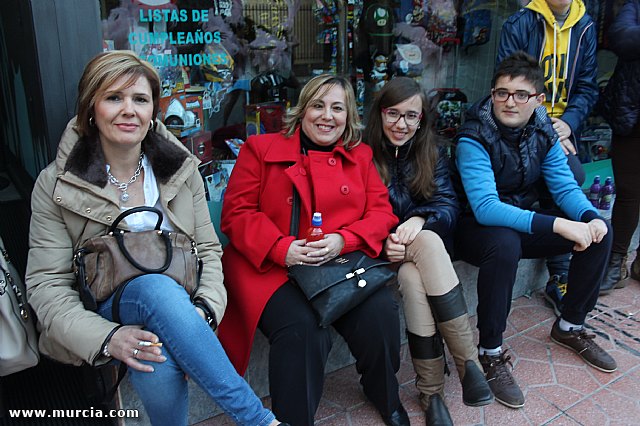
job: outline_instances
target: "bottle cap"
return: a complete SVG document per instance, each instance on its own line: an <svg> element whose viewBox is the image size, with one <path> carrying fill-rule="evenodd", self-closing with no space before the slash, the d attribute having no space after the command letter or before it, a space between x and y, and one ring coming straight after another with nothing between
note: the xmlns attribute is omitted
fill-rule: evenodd
<svg viewBox="0 0 640 426"><path fill-rule="evenodd" d="M312 221L312 225L315 226L321 226L322 224L322 216L320 212L316 212L313 214Z"/></svg>

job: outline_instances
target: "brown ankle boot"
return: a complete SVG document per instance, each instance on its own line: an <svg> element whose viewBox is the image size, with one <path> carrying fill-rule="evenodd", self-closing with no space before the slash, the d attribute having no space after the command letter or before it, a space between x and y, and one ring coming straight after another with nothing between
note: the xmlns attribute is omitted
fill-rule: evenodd
<svg viewBox="0 0 640 426"><path fill-rule="evenodd" d="M437 323L439 331L447 345L454 359L462 385L464 404L470 406L481 406L489 404L493 401L493 395L487 382L478 358L478 352L475 344L461 285L457 285L449 292L441 296L427 296Z"/></svg>
<svg viewBox="0 0 640 426"><path fill-rule="evenodd" d="M605 295L611 293L614 289L623 288L626 286L626 280L629 276L629 272L627 268L627 257L626 253L621 253L611 252L609 263L603 280L600 286L599 295Z"/></svg>
<svg viewBox="0 0 640 426"><path fill-rule="evenodd" d="M630 270L630 278L631 278L637 281L640 281L640 250L638 250L636 256L636 257L632 263Z"/></svg>

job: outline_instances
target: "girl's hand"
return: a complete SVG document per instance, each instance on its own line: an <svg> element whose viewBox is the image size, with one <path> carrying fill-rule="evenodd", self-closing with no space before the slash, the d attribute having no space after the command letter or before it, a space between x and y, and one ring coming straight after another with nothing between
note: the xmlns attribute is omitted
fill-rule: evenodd
<svg viewBox="0 0 640 426"><path fill-rule="evenodd" d="M399 243L405 245L412 243L415 238L422 229L425 222L425 218L416 216L410 218L406 221L398 226L395 233L399 239Z"/></svg>
<svg viewBox="0 0 640 426"><path fill-rule="evenodd" d="M383 251L384 255L392 262L400 262L404 260L405 254L405 245L401 244L398 235L394 233L390 233L386 240Z"/></svg>

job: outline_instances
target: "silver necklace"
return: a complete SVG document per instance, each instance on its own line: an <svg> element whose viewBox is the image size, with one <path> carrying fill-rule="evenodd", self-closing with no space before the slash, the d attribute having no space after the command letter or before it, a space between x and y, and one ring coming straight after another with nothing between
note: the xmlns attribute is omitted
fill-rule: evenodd
<svg viewBox="0 0 640 426"><path fill-rule="evenodd" d="M124 204L129 200L130 196L128 192L127 193L128 186L134 183L140 175L142 170L142 162L145 153L141 152L138 163L137 167L132 177L126 182L121 182L111 174L110 170L107 171L108 177L109 182L115 186L122 191L120 199Z"/></svg>

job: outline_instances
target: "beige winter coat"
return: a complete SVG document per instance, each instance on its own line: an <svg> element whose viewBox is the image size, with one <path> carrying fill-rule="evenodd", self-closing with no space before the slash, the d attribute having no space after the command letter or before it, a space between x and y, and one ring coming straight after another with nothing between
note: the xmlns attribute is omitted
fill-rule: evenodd
<svg viewBox="0 0 640 426"><path fill-rule="evenodd" d="M96 365L108 361L100 352L107 335L118 325L84 308L74 287L75 277L72 268L73 250L90 237L103 234L120 212L116 193L106 180L105 160L98 142L81 141L73 128L75 117L67 126L60 141L56 160L43 170L37 180L32 195L32 213L29 242L30 246L26 277L30 303L36 312L41 332L39 347L41 352L61 362L78 365L85 363ZM158 182L161 204L168 219L175 229L188 235L197 242L198 252L204 263L202 278L195 298L202 298L215 314L217 321L221 321L226 305L226 296L220 259L222 251L210 219L202 179L197 168L199 161L159 123L156 131L170 140L143 141L145 154L151 163ZM126 229L124 221L119 226Z"/></svg>

